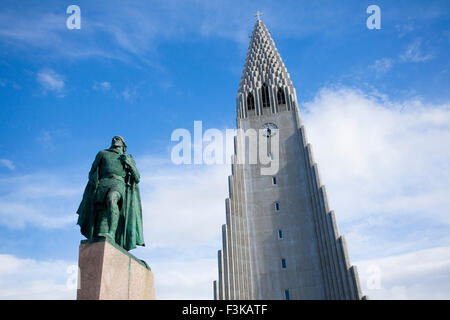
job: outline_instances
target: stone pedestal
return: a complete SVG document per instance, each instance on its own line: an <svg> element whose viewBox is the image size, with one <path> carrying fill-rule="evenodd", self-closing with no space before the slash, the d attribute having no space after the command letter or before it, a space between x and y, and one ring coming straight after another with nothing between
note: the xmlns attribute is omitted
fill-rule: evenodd
<svg viewBox="0 0 450 320"><path fill-rule="evenodd" d="M79 250L79 272L78 281L77 300L152 300L156 299L155 295L154 278L153 272L144 261L138 259L109 239L103 238L92 242L85 240L81 242Z"/></svg>

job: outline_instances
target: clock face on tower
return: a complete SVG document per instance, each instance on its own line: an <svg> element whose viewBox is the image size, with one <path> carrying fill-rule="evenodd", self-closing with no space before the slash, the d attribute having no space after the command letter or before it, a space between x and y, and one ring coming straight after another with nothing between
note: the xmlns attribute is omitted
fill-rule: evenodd
<svg viewBox="0 0 450 320"><path fill-rule="evenodd" d="M267 137L271 137L272 136L276 133L276 129L278 129L278 127L273 123L267 123L263 125L263 135Z"/></svg>

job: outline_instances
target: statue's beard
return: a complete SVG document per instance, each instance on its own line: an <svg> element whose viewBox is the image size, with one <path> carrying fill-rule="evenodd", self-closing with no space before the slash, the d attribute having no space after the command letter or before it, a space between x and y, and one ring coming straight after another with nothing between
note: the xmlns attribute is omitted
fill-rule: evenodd
<svg viewBox="0 0 450 320"><path fill-rule="evenodd" d="M111 147L112 148L118 148L122 149L122 152L124 148L123 145L116 144L112 144Z"/></svg>

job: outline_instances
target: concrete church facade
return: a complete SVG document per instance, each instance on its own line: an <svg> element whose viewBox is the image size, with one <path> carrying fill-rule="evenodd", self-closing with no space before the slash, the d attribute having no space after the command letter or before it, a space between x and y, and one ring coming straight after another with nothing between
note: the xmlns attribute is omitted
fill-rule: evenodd
<svg viewBox="0 0 450 320"><path fill-rule="evenodd" d="M317 167L300 118L296 92L285 66L265 25L258 17L251 38L237 97L237 128L244 131L251 129L257 130L259 139L278 141L279 150L269 156L276 161L279 169L272 174L261 174L264 165L245 163L249 152L246 137L238 134L235 138L235 151L232 163L232 173L229 177L229 196L226 200L226 224L222 226L223 249L218 251L218 280L214 282L214 298L219 300L260 299L363 299L356 268L350 264L345 241L338 231L334 212L329 210L325 188L321 183Z"/></svg>

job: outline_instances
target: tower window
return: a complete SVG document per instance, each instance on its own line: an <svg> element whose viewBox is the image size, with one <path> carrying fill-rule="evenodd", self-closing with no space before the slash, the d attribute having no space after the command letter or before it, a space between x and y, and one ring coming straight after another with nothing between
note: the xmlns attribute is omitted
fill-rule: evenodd
<svg viewBox="0 0 450 320"><path fill-rule="evenodd" d="M278 230L278 237L279 239L283 239L283 234L282 230Z"/></svg>
<svg viewBox="0 0 450 320"><path fill-rule="evenodd" d="M278 87L277 94L277 100L279 105L286 104L286 100L284 90L280 87L279 89Z"/></svg>
<svg viewBox="0 0 450 320"><path fill-rule="evenodd" d="M279 202L275 202L275 210L278 211L280 210L280 206Z"/></svg>
<svg viewBox="0 0 450 320"><path fill-rule="evenodd" d="M283 257L283 259L281 259L281 265L282 269L286 269L286 261Z"/></svg>
<svg viewBox="0 0 450 320"><path fill-rule="evenodd" d="M264 83L262 86L261 90L262 96L263 108L267 108L270 107L270 103L269 92L268 86Z"/></svg>
<svg viewBox="0 0 450 320"><path fill-rule="evenodd" d="M273 185L276 185L277 184L277 180L276 177L272 177L272 181Z"/></svg>
<svg viewBox="0 0 450 320"><path fill-rule="evenodd" d="M254 110L255 108L254 98L252 93L249 93L247 96L247 109L250 110Z"/></svg>
<svg viewBox="0 0 450 320"><path fill-rule="evenodd" d="M285 300L290 300L290 293L288 289L287 288L284 292L285 298Z"/></svg>

